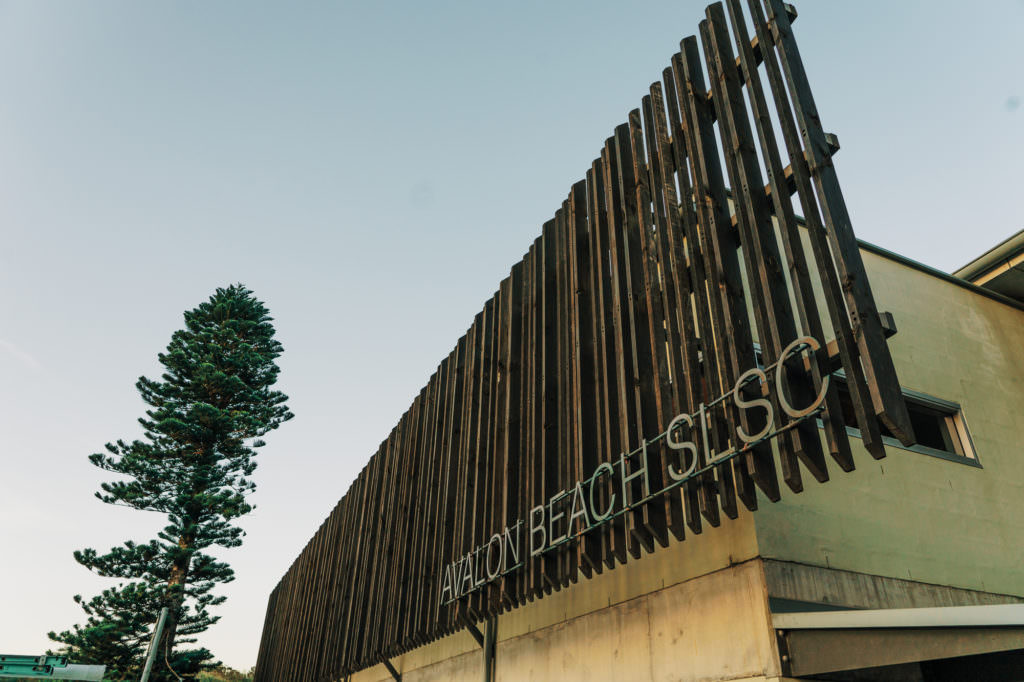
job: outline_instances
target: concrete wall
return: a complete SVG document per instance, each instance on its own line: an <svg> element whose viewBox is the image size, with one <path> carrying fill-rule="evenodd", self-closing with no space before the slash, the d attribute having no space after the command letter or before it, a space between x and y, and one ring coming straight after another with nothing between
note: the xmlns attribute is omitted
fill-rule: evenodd
<svg viewBox="0 0 1024 682"><path fill-rule="evenodd" d="M785 490L782 502L764 504L754 517L761 556L827 567L1006 594L1024 595L1024 361L1024 312L876 254L862 252L880 310L894 312L899 333L889 341L903 386L961 404L982 468L971 467L889 446L887 458L876 462L861 448L859 439L852 442L858 470L846 475L834 467L833 481L820 485L811 480L798 496Z"/></svg>
<svg viewBox="0 0 1024 682"><path fill-rule="evenodd" d="M496 679L500 682L523 680L607 681L638 680L681 681L713 680L766 680L779 676L778 655L771 626L761 561L752 560L521 634L507 628L508 618L499 618L496 654ZM394 662L408 682L443 680L477 682L482 679L482 654L478 649L419 667L411 656ZM352 676L353 681L364 682L391 679L381 667ZM532 607L520 610L526 614Z"/></svg>
<svg viewBox="0 0 1024 682"><path fill-rule="evenodd" d="M555 637L559 643L558 649L567 652L589 651L590 643L600 640L602 653L610 646L615 649L614 630L629 627L631 646L641 646L638 628L646 621L637 614L646 614L649 608L661 613L659 603L639 605L638 598L754 559L758 553L752 515L744 511L736 521L724 518L719 528L708 528L700 535L688 535L685 541L673 544L616 569L601 574L503 615L499 618L498 635L499 680L552 679L538 673L536 677L520 676L528 643ZM482 660L477 643L468 632L460 632L410 652L391 661L407 680L480 680ZM351 682L373 682L392 679L382 665L352 675ZM697 623L703 617L686 612L675 616L682 623ZM550 648L537 653L535 665L548 665L542 661L553 652ZM516 666L501 668L501 660L514 655L519 661ZM599 677L590 679L648 679L632 675L625 677ZM604 620L613 624L613 630L601 630Z"/></svg>

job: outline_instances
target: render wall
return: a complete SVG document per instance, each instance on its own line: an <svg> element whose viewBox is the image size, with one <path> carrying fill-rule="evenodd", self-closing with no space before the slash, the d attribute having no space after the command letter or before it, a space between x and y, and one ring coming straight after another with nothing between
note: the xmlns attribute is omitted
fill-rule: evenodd
<svg viewBox="0 0 1024 682"><path fill-rule="evenodd" d="M847 475L836 468L832 480L822 485L810 480L801 494L792 494L784 485L781 503L764 503L754 516L760 556L788 561L1018 596L1024 593L1024 312L870 251L862 251L879 310L893 312L899 332L889 340L901 383L907 388L961 404L982 468L976 468L889 446L887 458L875 462L856 439L851 440L858 470Z"/></svg>
<svg viewBox="0 0 1024 682"><path fill-rule="evenodd" d="M697 629L709 617L714 623L727 615L706 615L692 604L666 610L665 605L692 592L692 588L668 593L655 601L647 598L653 593L690 583L704 576L729 571L738 564L746 566L756 558L757 548L752 514L744 512L735 521L724 518L720 528L711 528L622 566L544 597L499 617L496 655L498 680L565 679L649 680L649 675L635 668L636 656L651 654L649 621L652 612L666 633L672 626ZM396 658L392 662L406 680L482 680L482 653L469 632L459 632ZM720 578L713 583L720 592L751 590L751 584L764 585L763 571L745 567L732 588ZM392 679L382 665L353 674L350 682L369 682ZM577 657L590 676L555 675L548 666L566 666ZM691 639L671 636L667 649L681 651ZM757 602L767 604L764 588L759 586ZM616 676L623 665L630 667L630 675ZM605 655L618 649L620 661ZM617 633L628 638L629 646L624 646ZM686 679L664 676L659 679Z"/></svg>
<svg viewBox="0 0 1024 682"><path fill-rule="evenodd" d="M495 673L497 682L525 680L603 681L644 680L695 682L699 680L773 680L779 677L778 654L771 626L761 561L752 560L580 615L567 614L559 622L524 632L513 617L499 618ZM478 682L482 677L482 654L468 634L460 633L448 639L460 638L470 644L463 653L446 650L447 659L427 661L422 650L393 661L405 682L439 681ZM353 675L352 682L389 681L392 677L380 666ZM440 643L422 648L439 650L451 644Z"/></svg>

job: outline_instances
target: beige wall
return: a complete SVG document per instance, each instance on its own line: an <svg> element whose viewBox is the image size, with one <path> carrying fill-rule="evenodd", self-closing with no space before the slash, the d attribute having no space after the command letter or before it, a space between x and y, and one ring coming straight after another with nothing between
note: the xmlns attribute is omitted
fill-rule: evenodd
<svg viewBox="0 0 1024 682"><path fill-rule="evenodd" d="M597 681L648 680L685 682L714 679L762 681L780 675L776 645L770 623L761 562L755 560L724 569L522 634L509 631L506 618L499 619L496 655L496 680L502 682L522 680ZM406 682L436 681L479 682L482 678L482 654L478 649L430 664L411 655L394 661ZM386 681L391 677L380 667L353 676L353 682ZM518 611L529 613L536 605ZM472 642L469 634L458 635Z"/></svg>
<svg viewBox="0 0 1024 682"><path fill-rule="evenodd" d="M648 679L644 677L572 677L518 676L524 664L524 652L548 639L559 642L558 646L538 655L532 665L558 665L557 661L544 662L554 652L563 652L557 660L565 662L564 656L576 652L590 651L593 644L600 642L599 652L616 645L613 635L617 629L629 636L631 646L649 647L639 629L650 617L651 609L667 628L673 618L682 624L693 624L705 619L685 608L671 617L665 605L671 603L671 597L640 603L638 598L755 558L757 553L753 516L745 511L736 521L724 518L719 528L707 528L701 535L688 535L685 541L676 543L587 580L503 615L499 618L497 654L499 679ZM406 680L481 680L481 655L476 643L468 632L460 632L396 658L393 663ZM352 675L352 682L368 682L391 679L382 665ZM753 574L749 568L743 571L743 589L750 589ZM509 658L520 660L514 667L502 667ZM606 621L615 624L611 630L601 624ZM758 568L759 584L763 584L763 575ZM626 661L628 646L620 655ZM764 590L760 589L759 599L765 600ZM599 660L590 655L587 660Z"/></svg>
<svg viewBox="0 0 1024 682"><path fill-rule="evenodd" d="M983 469L979 469L889 446L887 458L876 462L853 440L857 471L846 475L834 467L833 480L821 486L812 480L798 496L785 490L782 502L764 505L755 516L760 555L833 568L1024 596L1024 352L1024 312L876 254L862 252L880 310L894 312L899 333L889 341L903 386L961 404Z"/></svg>

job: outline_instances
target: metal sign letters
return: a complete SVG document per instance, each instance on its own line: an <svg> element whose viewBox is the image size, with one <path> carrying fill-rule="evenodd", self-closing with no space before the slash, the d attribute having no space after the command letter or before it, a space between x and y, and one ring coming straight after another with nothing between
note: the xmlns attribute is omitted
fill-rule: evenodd
<svg viewBox="0 0 1024 682"><path fill-rule="evenodd" d="M693 414L682 413L673 419L665 431L642 443L635 451L620 454L617 463L602 463L586 480L578 481L571 488L559 491L546 503L531 508L527 524L520 520L446 566L441 589L441 605L447 605L522 567L520 559L524 524L528 529L529 556L535 557L557 549L634 508L675 489L719 464L749 451L754 447L781 434L822 411L829 387L829 376L824 376L819 392L812 403L801 408L791 404L786 387L787 363L805 350L818 351L822 345L812 337L801 337L788 345L777 362L765 368L752 368L740 376L732 390L707 405L699 404ZM763 428L755 434L746 433L740 425L736 426L736 439L725 452L716 452L709 436L712 409L728 407L729 401L738 410L763 410ZM651 459L649 449L660 445L681 459L679 466L670 461L665 465L670 482L652 493L650 482ZM790 421L783 426L774 429L774 402L765 398L774 389L775 400ZM634 500L631 483L639 479L643 497ZM752 386L757 397L746 397ZM605 499L604 507L597 503L598 498Z"/></svg>
<svg viewBox="0 0 1024 682"><path fill-rule="evenodd" d="M256 675L258 681L337 679L607 570L618 569L642 556L780 498L783 483L791 492L855 466L835 372L843 370L844 396L869 454L884 457L881 426L906 443L913 442L910 421L832 161L837 144L823 131L792 30L795 11L780 0L747 0L749 21L737 0L709 5L697 36L685 38L660 78L598 150L598 156L441 365L270 595Z"/></svg>

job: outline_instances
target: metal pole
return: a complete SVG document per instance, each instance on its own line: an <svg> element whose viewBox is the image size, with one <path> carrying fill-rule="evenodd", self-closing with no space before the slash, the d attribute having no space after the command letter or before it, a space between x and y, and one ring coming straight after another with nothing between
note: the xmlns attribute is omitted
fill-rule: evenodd
<svg viewBox="0 0 1024 682"><path fill-rule="evenodd" d="M161 610L159 618L148 650L146 663L141 677L139 682L148 682L162 632L168 613L168 607L164 606Z"/></svg>
<svg viewBox="0 0 1024 682"><path fill-rule="evenodd" d="M483 678L484 682L495 682L495 654L497 635L497 617L487 619L485 628L483 649L484 663Z"/></svg>

